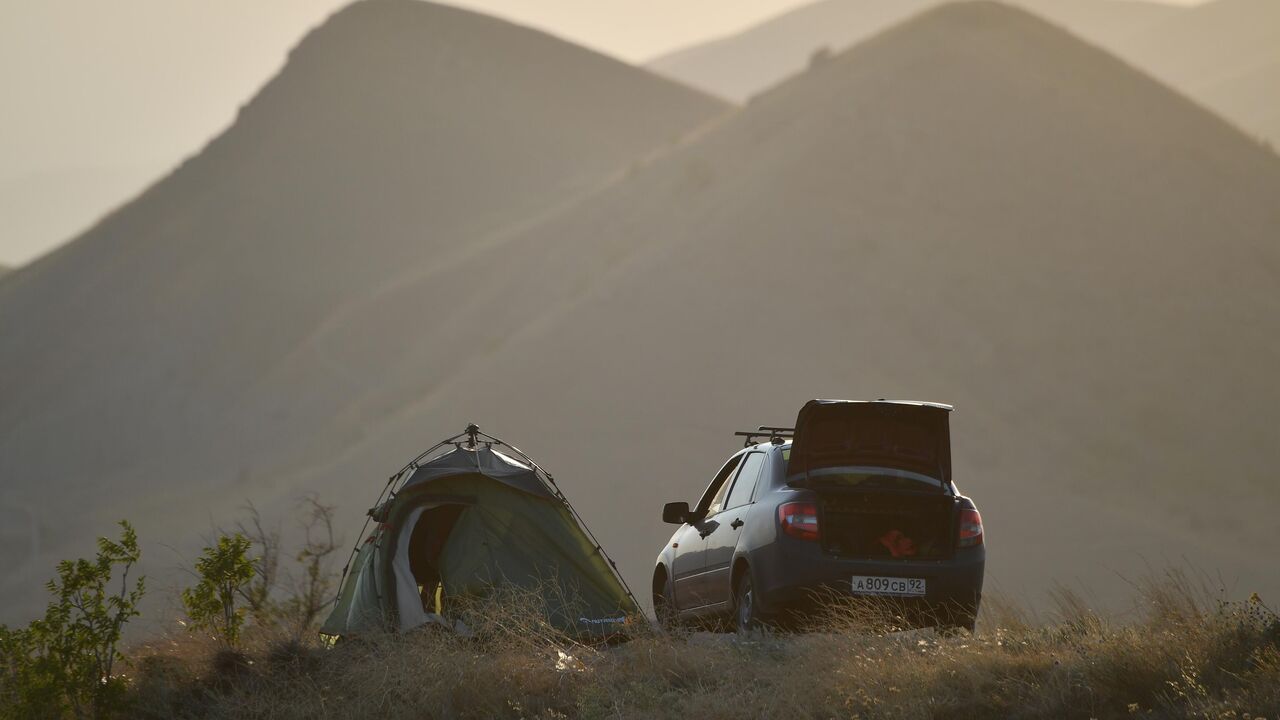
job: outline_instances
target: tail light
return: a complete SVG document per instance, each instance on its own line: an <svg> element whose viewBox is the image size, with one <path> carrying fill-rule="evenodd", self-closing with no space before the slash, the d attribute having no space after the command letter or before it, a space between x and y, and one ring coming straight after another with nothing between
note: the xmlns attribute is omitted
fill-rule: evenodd
<svg viewBox="0 0 1280 720"><path fill-rule="evenodd" d="M983 526L980 514L976 509L961 509L959 517L958 547L969 547L983 544Z"/></svg>
<svg viewBox="0 0 1280 720"><path fill-rule="evenodd" d="M791 502L780 505L778 509L778 518L782 531L786 534L803 540L814 541L818 540L818 522L816 504L808 502Z"/></svg>

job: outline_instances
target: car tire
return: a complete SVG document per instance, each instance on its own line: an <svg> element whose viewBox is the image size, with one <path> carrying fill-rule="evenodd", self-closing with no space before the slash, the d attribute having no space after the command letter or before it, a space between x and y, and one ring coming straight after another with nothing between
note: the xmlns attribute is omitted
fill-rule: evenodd
<svg viewBox="0 0 1280 720"><path fill-rule="evenodd" d="M762 628L762 622L759 610L759 603L754 591L749 569L743 573L736 583L734 594L734 629L741 634L745 634L757 631Z"/></svg>
<svg viewBox="0 0 1280 720"><path fill-rule="evenodd" d="M655 616L660 627L665 630L672 630L678 627L677 615L678 611L674 601L673 584L669 576L664 578L664 583L661 592L654 594L653 600Z"/></svg>

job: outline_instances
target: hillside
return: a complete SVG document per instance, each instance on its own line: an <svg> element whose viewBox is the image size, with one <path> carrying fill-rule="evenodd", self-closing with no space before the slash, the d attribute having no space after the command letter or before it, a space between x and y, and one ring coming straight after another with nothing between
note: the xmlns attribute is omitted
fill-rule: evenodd
<svg viewBox="0 0 1280 720"><path fill-rule="evenodd" d="M721 110L710 101L537 34L432 5L366 3L339 16L296 51L283 75L249 106L233 130L134 205L62 251L0 284L0 375L24 379L0 409L0 473L12 511L4 516L40 520L43 558L5 587L8 612L37 595L49 558L78 555L111 521L130 516L161 562L247 499L269 511L288 509L303 491L337 504L347 542L388 474L428 445L471 421L515 443L547 466L643 594L653 557L671 529L658 521L662 501L693 498L735 445L731 431L761 423L787 424L806 398L907 397L954 402L955 473L960 487L977 499L989 527L990 589L1035 599L1056 581L1077 581L1104 603L1126 594L1115 574L1184 559L1218 572L1233 589L1276 595L1272 448L1279 329L1280 160L1207 112L1106 54L1020 10L990 3L943 6L849 50L697 133L690 128ZM363 83L362 65L319 52L344 24L380 12L426 13L353 27L377 69L398 78L403 58L441 50L402 83ZM614 96L589 79L560 81L577 59L533 64L516 52L563 53L594 66ZM468 68L466 84L426 71L455 65ZM269 122L282 108L338 107ZM597 158L626 145L643 160ZM552 152L555 142L587 142L581 153ZM447 186L489 187L469 198Z"/></svg>
<svg viewBox="0 0 1280 720"><path fill-rule="evenodd" d="M945 0L819 0L732 36L687 48L654 59L645 66L660 74L739 103L786 78L803 70L816 50L825 47L837 53ZM1179 16L1184 11L1172 6L1132 0L1010 0L1014 4L1026 8L1092 42L1106 44L1159 21Z"/></svg>
<svg viewBox="0 0 1280 720"><path fill-rule="evenodd" d="M1280 4L1266 0L1215 0L1147 26L1115 46L1115 51L1132 63L1226 117L1250 134L1269 140L1274 145L1280 144Z"/></svg>
<svg viewBox="0 0 1280 720"><path fill-rule="evenodd" d="M11 548L10 557L27 571L6 574L6 617L40 589L31 576L127 514L145 537L188 540L271 481L259 471L281 452L323 454L359 437L378 415L339 415L366 392L392 389L393 379L378 375L397 338L421 336L454 319L454 300L475 283L475 277L439 280L398 314L360 317L359 336L325 346L328 328L414 277L428 276L500 237L513 226L593 188L648 154L659 152L725 109L720 102L555 38L474 13L410 0L370 0L347 7L303 40L280 73L242 110L233 126L196 157L74 241L14 274L0 288L0 376L7 379L0 408L0 501L15 518L36 515L40 539ZM416 377L435 377L448 367L450 350L467 359L477 350L461 340L412 370ZM42 556L23 562L38 542Z"/></svg>
<svg viewBox="0 0 1280 720"><path fill-rule="evenodd" d="M645 587L653 557L671 529L658 521L663 501L694 498L735 445L732 430L791 421L803 400L814 397L905 397L952 402L957 483L976 498L989 525L991 588L1036 598L1058 581L1081 582L1099 602L1117 602L1125 588L1115 573L1133 575L1148 563L1193 562L1237 590L1280 593L1266 558L1279 549L1273 527L1276 382L1280 252L1280 162L1227 124L1109 56L1026 13L987 2L933 10L768 93L692 144L507 242L503 267L478 258L466 273L485 273L492 288L471 293L455 307L490 338L485 351L443 382L408 392L365 442L296 470L314 488L354 509L375 493L376 474L470 419L516 443L549 467L635 585ZM515 305L546 308L537 322L520 320ZM427 339L406 355L430 358Z"/></svg>

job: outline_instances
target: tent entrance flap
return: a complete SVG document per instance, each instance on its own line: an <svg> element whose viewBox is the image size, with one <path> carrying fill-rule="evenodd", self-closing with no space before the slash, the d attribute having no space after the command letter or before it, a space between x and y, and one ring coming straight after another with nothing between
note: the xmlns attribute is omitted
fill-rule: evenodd
<svg viewBox="0 0 1280 720"><path fill-rule="evenodd" d="M465 510L465 505L449 503L427 503L410 509L397 540L397 546L393 567L393 578L399 629L403 631L427 623L429 615L442 613L441 589L445 580L441 570L441 553L459 517Z"/></svg>

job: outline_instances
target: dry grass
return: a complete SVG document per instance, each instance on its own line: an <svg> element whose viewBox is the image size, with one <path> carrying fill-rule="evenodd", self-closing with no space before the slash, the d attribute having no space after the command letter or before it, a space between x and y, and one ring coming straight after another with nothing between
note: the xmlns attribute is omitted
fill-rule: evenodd
<svg viewBox="0 0 1280 720"><path fill-rule="evenodd" d="M702 633L665 634L643 630L629 643L605 647L584 646L562 635L538 618L538 599L512 594L467 610L470 640L435 631L369 638L329 649L261 639L240 658L226 658L195 639L168 640L140 649L135 658L134 711L137 717L173 718L567 718L844 718L1280 718L1280 619L1256 597L1240 603L1216 600L1182 575L1174 574L1140 584L1141 612L1119 624L1100 616L1075 594L1059 590L1053 618L1037 622L1008 602L988 601L977 636L941 636L930 631L882 632L882 617L857 610L818 633L740 637Z"/></svg>

